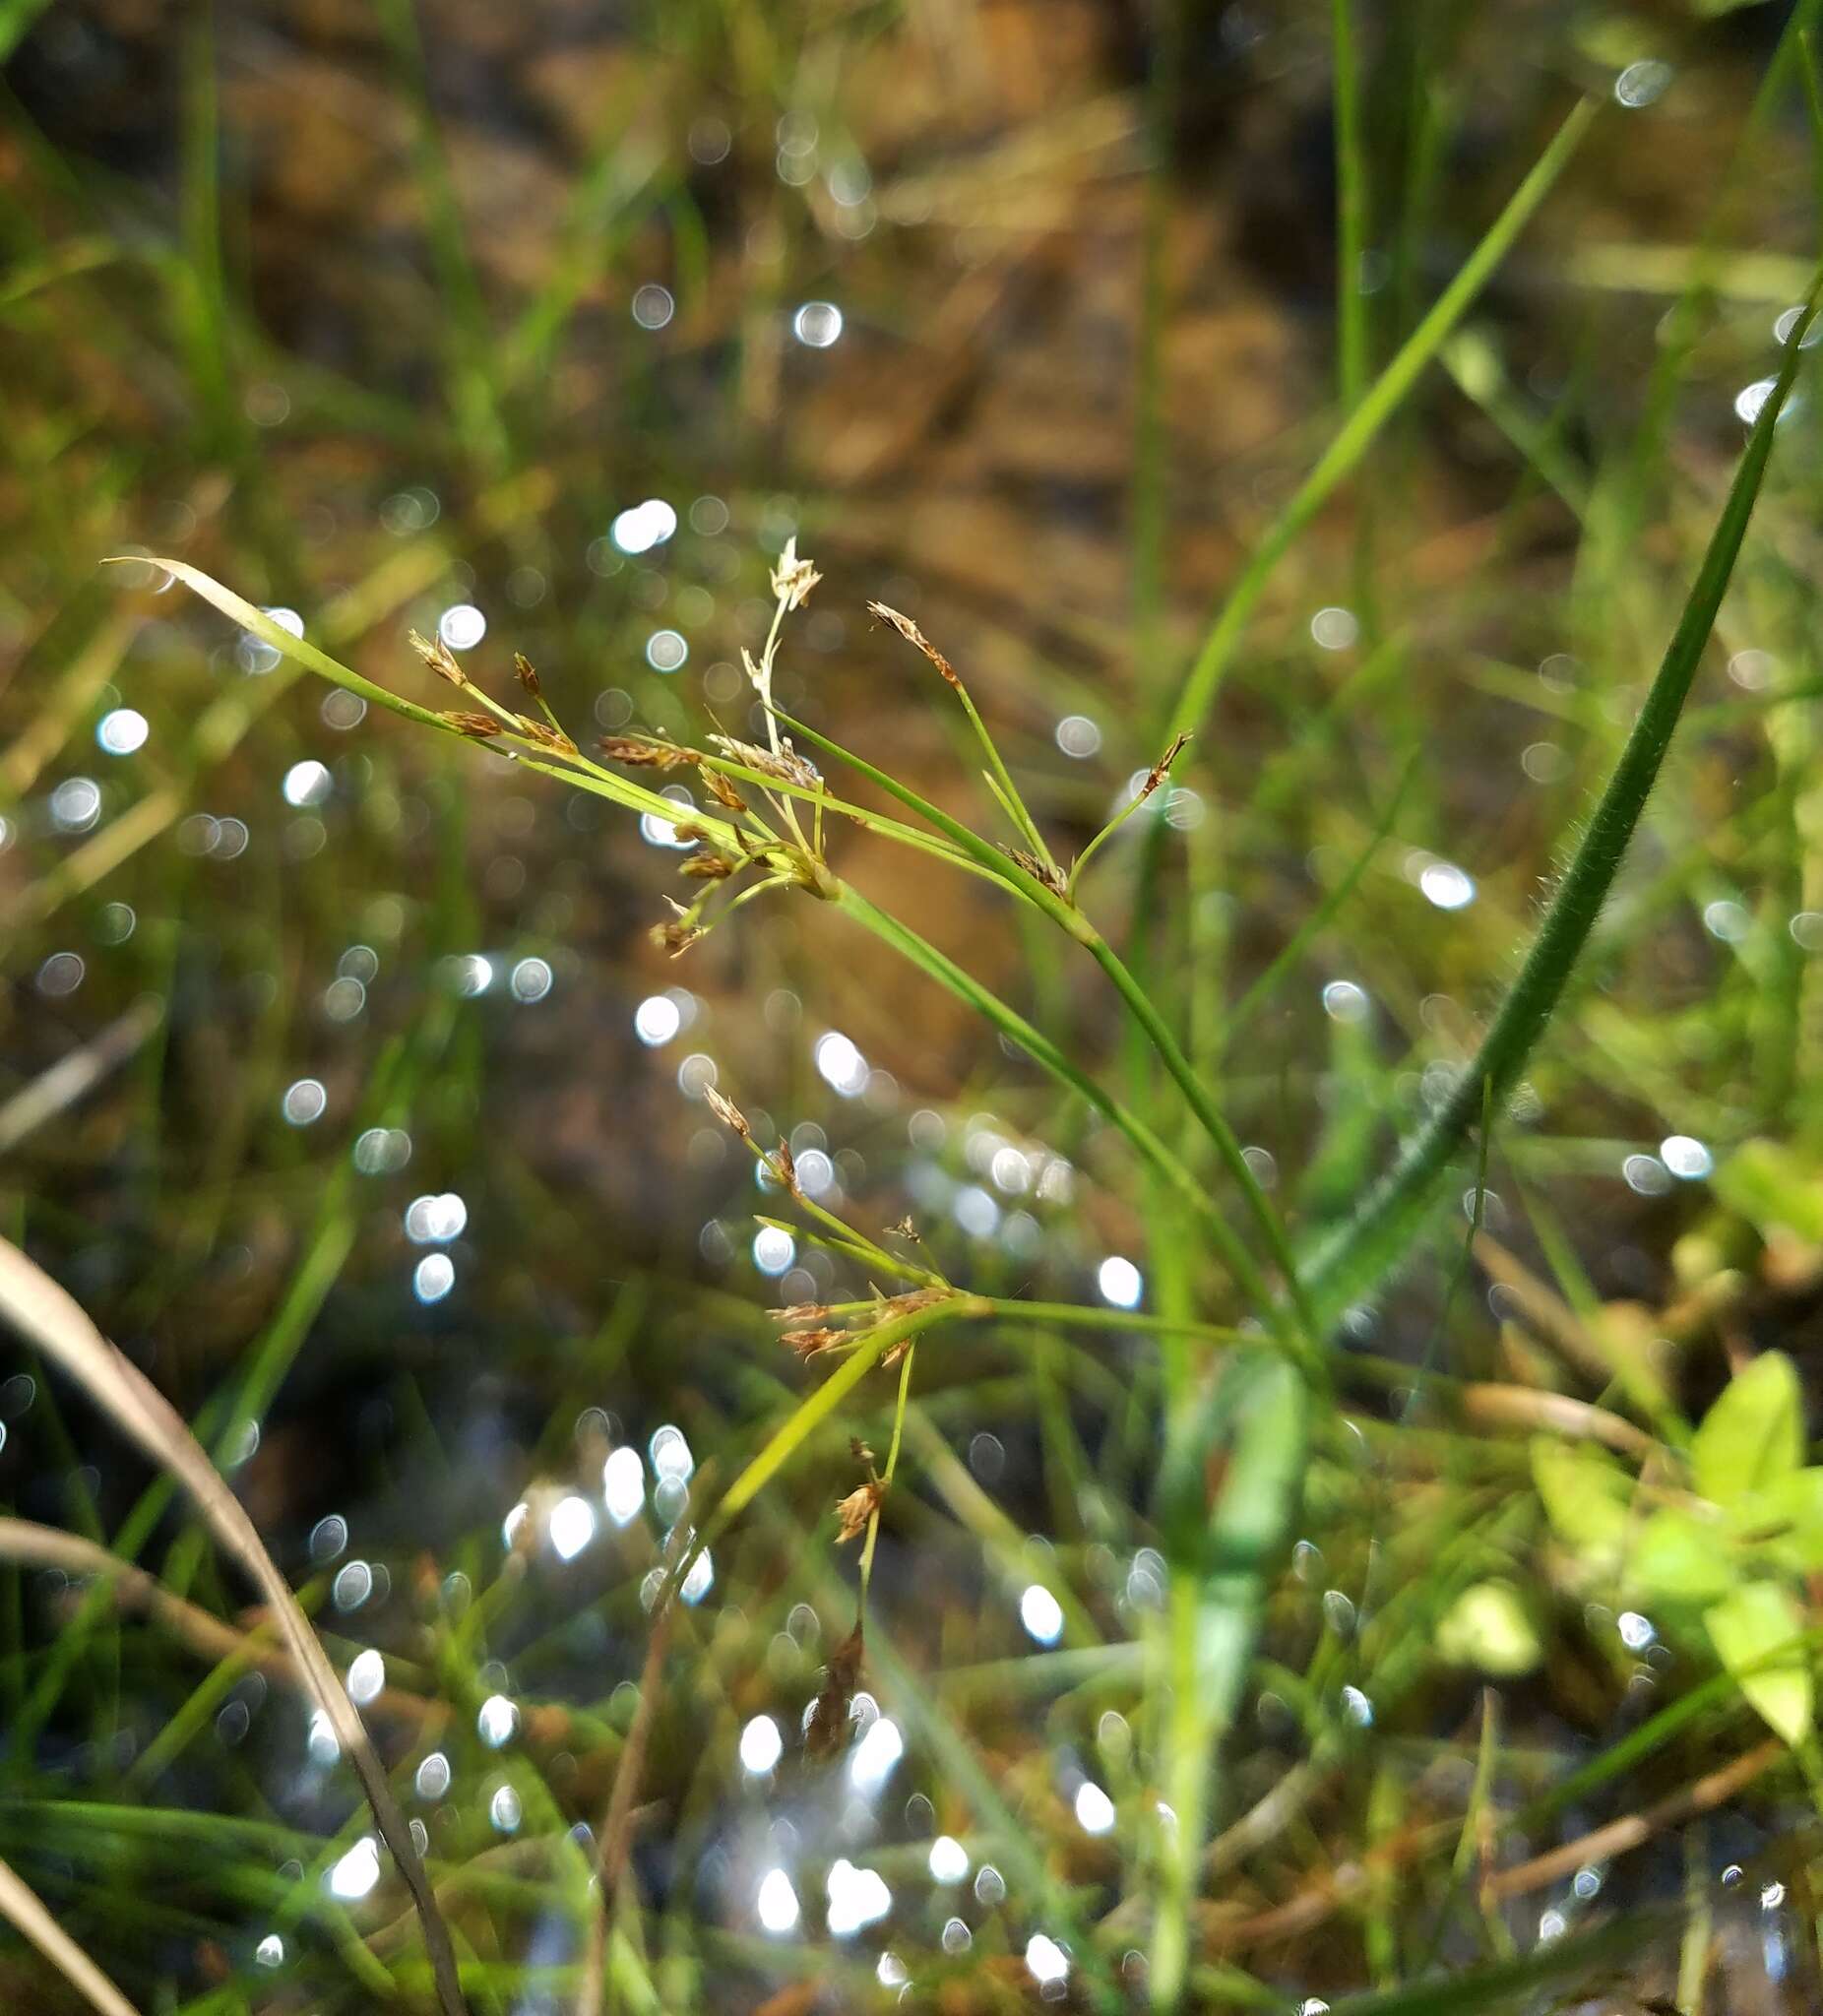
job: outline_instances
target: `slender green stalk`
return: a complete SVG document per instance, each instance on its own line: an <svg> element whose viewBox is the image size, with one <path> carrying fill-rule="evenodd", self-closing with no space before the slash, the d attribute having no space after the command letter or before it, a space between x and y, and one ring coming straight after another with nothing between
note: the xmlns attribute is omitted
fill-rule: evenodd
<svg viewBox="0 0 1823 2016"><path fill-rule="evenodd" d="M1259 540L1244 571L1227 596L1178 692L1163 739L1195 730L1205 719L1254 608L1271 575L1327 499L1351 472L1497 267L1569 161L1596 114L1594 102L1579 101L1500 215L1412 335L1365 393L1302 483Z"/></svg>
<svg viewBox="0 0 1823 2016"><path fill-rule="evenodd" d="M988 758L987 780L1004 811L1036 857L1048 866L1055 867L1049 849L1017 788L994 741L966 687L958 679L954 688L979 743Z"/></svg>
<svg viewBox="0 0 1823 2016"><path fill-rule="evenodd" d="M1215 1146L1285 1279L1294 1307L1301 1300L1291 1249L1284 1225L1245 1159L1241 1146L1145 988L1083 912L953 818L873 765L790 717L780 715L805 739L852 766L869 781L932 822L968 853L1086 948L1116 988L1136 1027L1144 1034L1183 1095L1186 1104ZM1131 1115L1114 1121L1138 1143L1128 1124L1142 1125ZM1111 1101L1101 1109L1113 1120L1117 1109Z"/></svg>
<svg viewBox="0 0 1823 2016"><path fill-rule="evenodd" d="M747 1507L811 1434L837 1412L839 1406L897 1343L913 1337L923 1330L964 1313L957 1300L936 1303L887 1321L862 1339L854 1351L799 1405L727 1487L692 1546L683 1552L671 1573L672 1584L680 1583L692 1561Z"/></svg>
<svg viewBox="0 0 1823 2016"><path fill-rule="evenodd" d="M1801 339L1816 314L1823 279L1820 275L1788 341L1780 371L1756 418L1732 485L1674 633L1638 718L1522 967L1477 1052L1447 1100L1409 1143L1387 1174L1306 1270L1305 1279L1319 1317L1331 1322L1352 1299L1378 1287L1411 1247L1437 1187L1484 1106L1504 1102L1548 1025L1609 891L1664 759L1729 583L1771 455L1775 427L1799 368Z"/></svg>
<svg viewBox="0 0 1823 2016"><path fill-rule="evenodd" d="M1351 0L1332 0L1334 130L1338 222L1337 251L1337 306L1340 403L1343 412L1353 411L1367 384L1368 361L1366 296L1363 286L1363 263L1366 246L1366 171L1362 139L1359 69Z"/></svg>
<svg viewBox="0 0 1823 2016"><path fill-rule="evenodd" d="M837 907L984 1017L1068 1090L1074 1091L1126 1137L1147 1164L1187 1203L1210 1232L1221 1258L1236 1286L1257 1310L1270 1314L1276 1307L1270 1289L1249 1253L1190 1171L1141 1120L1079 1068L1052 1041L933 946L845 884L834 897Z"/></svg>
<svg viewBox="0 0 1823 2016"><path fill-rule="evenodd" d="M881 1480L888 1488L892 1484L902 1445L912 1374L917 1349L913 1343L908 1347L903 1356L890 1446ZM880 1504L875 1503L869 1516L859 1566L860 1601L864 1611L869 1592L880 1520Z"/></svg>
<svg viewBox="0 0 1823 2016"><path fill-rule="evenodd" d="M280 626L262 610L198 568L174 559L161 557L141 561L172 575L247 631L295 663L384 709L447 736L454 732L442 715L365 678L308 641ZM548 761L521 752L513 758L526 768L550 775L629 810L674 822L680 817L677 803L602 769L579 755L562 761ZM711 811L693 811L689 819L721 847L739 850L738 830ZM114 556L107 565L128 558L140 561L142 556ZM543 745L528 741L524 749L541 749Z"/></svg>
<svg viewBox="0 0 1823 2016"><path fill-rule="evenodd" d="M1073 902L1077 888L1091 861L1147 800L1150 793L1136 791L1120 809L1095 834L1073 864L1066 882L1066 894ZM1160 762L1159 770L1163 777L1167 777L1181 748L1175 745Z"/></svg>

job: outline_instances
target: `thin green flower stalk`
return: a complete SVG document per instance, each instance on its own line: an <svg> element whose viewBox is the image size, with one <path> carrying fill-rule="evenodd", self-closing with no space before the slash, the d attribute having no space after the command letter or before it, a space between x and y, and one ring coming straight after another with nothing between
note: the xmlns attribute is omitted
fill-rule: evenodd
<svg viewBox="0 0 1823 2016"><path fill-rule="evenodd" d="M1114 985L1135 1025L1158 1054L1235 1183L1280 1272L1293 1311L1301 1299L1291 1246L1282 1222L1245 1158L1240 1145L1168 1026L1142 985L1091 919L1031 863L998 850L892 776L792 717L783 717L807 742L849 764L874 785L925 818L985 871L1048 917L1089 952ZM1152 1135L1148 1146L1134 1131L1138 1118L1111 1101L1101 1110L1127 1133L1149 1162L1175 1187L1182 1188L1180 1177L1158 1159L1163 1146ZM1165 776L1181 745L1173 745L1151 771L1140 795L1150 795ZM1269 1294L1267 1310L1274 1321L1284 1321L1284 1304ZM1226 1228L1219 1234L1225 1263L1234 1267Z"/></svg>
<svg viewBox="0 0 1823 2016"><path fill-rule="evenodd" d="M1268 580L1326 501L1355 469L1378 434L1484 286L1575 153L1599 109L1593 101L1579 101L1500 214L1405 344L1362 395L1314 467L1256 544L1245 569L1226 596L1172 704L1164 738L1196 730L1204 722Z"/></svg>
<svg viewBox="0 0 1823 2016"><path fill-rule="evenodd" d="M466 724L403 698L350 670L206 574L180 561L154 561L273 648L320 675L427 727L492 747L508 743L511 760L638 813L675 823L730 867L660 930L668 949L681 953L705 933L712 897L750 865L769 874L730 899L728 909L774 888L795 886L824 899L978 1012L1066 1089L1083 1097L1192 1208L1238 1291L1258 1316L1283 1327L1293 1327L1273 1286L1197 1179L1154 1132L1064 1055L1061 1049L960 967L832 874L816 845L781 837L741 803L740 823L703 809L680 820L678 804L598 766L576 749L507 731L507 717L523 730L529 724L495 703L487 718L502 727L483 736ZM833 751L931 821L959 854L1051 915L1100 963L1150 1036L1240 1185L1286 1281L1292 1280L1290 1244L1233 1138L1160 1017L1093 923L1018 863L859 758L774 708L768 719L791 727L813 746ZM728 743L740 759L723 761L654 738L617 737L608 745L615 760L665 769L698 764L707 777L758 778L785 798L811 797L832 805L817 775L782 736L776 751ZM838 809L893 839L893 823L843 805ZM422 647L428 662L447 679L433 647ZM456 668L467 697L483 697Z"/></svg>

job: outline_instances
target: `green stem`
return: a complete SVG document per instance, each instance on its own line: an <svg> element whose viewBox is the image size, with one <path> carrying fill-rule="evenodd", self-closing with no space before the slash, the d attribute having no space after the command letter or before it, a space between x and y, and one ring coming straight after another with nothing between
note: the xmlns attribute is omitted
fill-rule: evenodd
<svg viewBox="0 0 1823 2016"><path fill-rule="evenodd" d="M1084 913L950 816L879 769L789 717L781 715L796 731L933 823L971 856L1086 948L1116 988L1135 1023L1157 1052L1231 1176L1287 1284L1294 1306L1301 1302L1291 1248L1284 1225L1247 1163L1239 1143L1145 989ZM1133 1130L1144 1125L1109 1100L1100 1109L1139 1145ZM1076 1074L1076 1090L1083 1091L1089 1082ZM1149 1136L1160 1153L1169 1155L1155 1136ZM1013 1013L995 1002L1002 1016ZM1096 1088L1093 1099L1107 1099ZM935 950L918 941L927 955ZM875 919L883 914L866 907Z"/></svg>
<svg viewBox="0 0 1823 2016"><path fill-rule="evenodd" d="M1495 221L1417 327L1361 399L1313 469L1263 536L1213 624L1176 699L1165 737L1194 730L1205 719L1246 624L1270 576L1329 496L1350 473L1496 268L1573 155L1597 111L1592 100L1579 101Z"/></svg>
<svg viewBox="0 0 1823 2016"><path fill-rule="evenodd" d="M849 885L841 884L834 897L835 906L974 1010L1018 1045L1058 1082L1078 1095L1127 1138L1145 1162L1185 1200L1210 1231L1217 1249L1236 1286L1259 1312L1284 1326L1284 1317L1254 1260L1191 1172L1141 1120L1073 1063L1055 1043L936 948L872 904Z"/></svg>
<svg viewBox="0 0 1823 2016"><path fill-rule="evenodd" d="M1355 409L1366 386L1368 362L1366 301L1361 276L1366 242L1366 172L1361 131L1359 75L1351 0L1333 0L1334 126L1338 219L1337 259L1337 302L1340 401L1344 413Z"/></svg>
<svg viewBox="0 0 1823 2016"><path fill-rule="evenodd" d="M1640 714L1528 954L1472 1064L1440 1106L1331 1242L1307 1266L1304 1278L1317 1311L1327 1325L1357 1295L1377 1288L1409 1249L1437 1187L1486 1103L1497 1106L1512 1090L1556 1008L1610 889L1668 747L1731 574L1771 454L1774 429L1800 365L1800 342L1816 313L1823 281L1820 274L1788 342L1780 371L1755 422L1704 560Z"/></svg>
<svg viewBox="0 0 1823 2016"><path fill-rule="evenodd" d="M889 1487L893 1481L903 1439L915 1344L908 1346L903 1358L890 1446L881 1481ZM880 1519L880 1506L876 1504L869 1517L859 1567L860 1602L863 1611L867 1602Z"/></svg>

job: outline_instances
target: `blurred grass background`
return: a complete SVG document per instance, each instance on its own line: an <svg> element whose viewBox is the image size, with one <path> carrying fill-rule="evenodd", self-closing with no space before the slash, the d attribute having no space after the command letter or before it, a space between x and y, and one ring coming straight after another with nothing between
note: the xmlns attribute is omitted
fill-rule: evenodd
<svg viewBox="0 0 1823 2016"><path fill-rule="evenodd" d="M366 1644L420 1697L456 1789L421 1804L435 1854L476 1876L476 1950L498 2007L562 2006L580 1878L565 1829L599 1817L646 1656L640 1591L676 1505L603 1531L573 1562L502 1537L514 1506L600 1505L601 1461L718 1464L723 1479L793 1376L763 1317L835 1278L813 1250L757 1249L748 1162L699 1102L711 1073L882 1225L911 1209L946 1264L988 1292L1095 1298L1111 1259L1149 1284L1206 1264L1106 1176L1118 1166L1081 1115L806 903L749 913L675 967L647 942L670 880L667 852L505 765L410 735L103 555L167 552L301 622L381 682L422 696L406 632L436 632L497 676L521 649L578 733L633 722L681 734L708 709L741 733L741 646L765 634L769 561L789 535L827 579L798 620L779 697L941 801L979 814L974 759L928 703L927 673L864 613L869 596L914 614L966 673L1060 850L1079 848L1159 752L1159 729L1213 602L1375 371L1457 269L1581 91L1605 108L1551 199L1340 501L1280 570L1164 805L1174 900L1159 959L1243 1138L1306 1228L1341 1214L1446 1071L1470 1048L1567 834L1606 771L1681 598L1818 237L1784 7L1356 8L1354 221L1337 201L1334 17L1327 7L1113 0L273 0L273 4L0 6L0 1216L206 1430L345 1659ZM905 1732L907 1759L864 1829L842 1776L786 1780L771 1805L735 1738L760 1714L789 1731L848 1629L827 1509L849 1486L840 1459L795 1477L716 1559L717 1588L679 1626L617 1992L651 2007L868 2007L912 1967L921 2007L1019 2007L1018 1956L1060 1894L1087 1920L1145 1889L1138 1834L1075 1822L1092 1780L1125 1816L1144 1804L1144 1706L1128 1639L1149 1599L1146 1521L1156 1388L1138 1338L970 1345L930 1366L877 1577L870 1685ZM1530 1288L1586 1334L1663 1309L1708 1280L1703 1175L1764 1133L1814 1157L1823 1020L1823 801L1815 782L1815 415L1785 427L1777 468L1685 732L1571 1008L1488 1171L1506 1285L1446 1300L1447 1265L1417 1279L1356 1340L1391 1357L1549 1386L1516 1324ZM1484 1729L1473 1676L1431 1641L1455 1598L1495 1568L1534 1593L1550 1656L1509 1690L1497 1795L1511 1807L1693 1685L1701 1653L1648 1658L1553 1584L1522 1443L1342 1421L1312 1474L1303 1552L1280 1591L1229 1819L1289 1775L1310 1796L1257 1851L1231 1850L1205 1930L1247 2000L1406 1980L1439 1947L1476 1960L1576 1918L1595 1892L1451 1914L1447 1867L1411 1845L1457 1809ZM156 2009L370 2007L394 1955L294 1871L332 1862L359 1833L301 1709L66 1585L62 1570L0 1570L1 1851ZM23 1357L0 1386L0 1492L20 1516L121 1546L220 1615L238 1595L82 1407ZM1085 1052L1120 1070L1112 1011L974 885L908 872L855 835L842 868ZM898 1899L890 1930L832 1943L806 1886L799 1935L769 1940L754 1922L780 1826L810 1861L872 1841ZM1813 1323L1811 1247L1777 1225L1735 1328L1690 1352L1679 1375L1699 1399L1726 1375L1729 1338L1787 1343ZM1790 1812L1770 1796L1690 1851L1799 1887ZM1644 1805L1755 1737L1732 1696L1621 1789ZM1775 1935L1729 1932L1757 1993L1809 1993L1815 1951L1796 1906ZM1238 1026L1224 1018L1330 896L1343 898ZM1682 1851L1620 1867L1635 1902L1676 1890ZM944 1888L925 1865L932 1834L971 1842L969 1882ZM57 2006L35 1963L1 1956L21 2006ZM510 1699L526 1740L496 1749L482 1703ZM1061 1619L1043 1648L1022 1598L1053 1591Z"/></svg>

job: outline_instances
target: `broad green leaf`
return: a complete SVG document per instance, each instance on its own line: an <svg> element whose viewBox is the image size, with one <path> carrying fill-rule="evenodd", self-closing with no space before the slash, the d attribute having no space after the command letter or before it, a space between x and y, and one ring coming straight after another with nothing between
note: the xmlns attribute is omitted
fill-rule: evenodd
<svg viewBox="0 0 1823 2016"><path fill-rule="evenodd" d="M1668 1507L1654 1514L1639 1530L1627 1561L1627 1582L1645 1601L1711 1602L1726 1595L1736 1579L1727 1535L1718 1522L1708 1521L1681 1509Z"/></svg>
<svg viewBox="0 0 1823 2016"><path fill-rule="evenodd" d="M1823 1571L1823 1468L1805 1468L1780 1478L1763 1490L1746 1495L1729 1507L1729 1525L1732 1538L1794 1576Z"/></svg>
<svg viewBox="0 0 1823 2016"><path fill-rule="evenodd" d="M1786 1148L1762 1139L1744 1143L1723 1162L1712 1179L1712 1189L1722 1202L1763 1233L1785 1229L1811 1243L1823 1242L1823 1176L1813 1164Z"/></svg>
<svg viewBox="0 0 1823 2016"><path fill-rule="evenodd" d="M1438 1623L1435 1642L1440 1655L1450 1663L1474 1668L1494 1678L1516 1677L1535 1670L1542 1658L1539 1634L1518 1593L1509 1582L1487 1581L1467 1588Z"/></svg>
<svg viewBox="0 0 1823 2016"><path fill-rule="evenodd" d="M1783 1587L1765 1581L1743 1585L1705 1612L1706 1627L1720 1660L1746 1699L1776 1732L1794 1747L1806 1738L1813 1727L1814 1687L1801 1640L1805 1620L1793 1597Z"/></svg>
<svg viewBox="0 0 1823 2016"><path fill-rule="evenodd" d="M1534 1480L1554 1533L1592 1568L1608 1570L1618 1564L1625 1537L1632 1480L1611 1456L1589 1445L1570 1443L1540 1435L1530 1445Z"/></svg>
<svg viewBox="0 0 1823 2016"><path fill-rule="evenodd" d="M1799 1469L1802 1458L1801 1401L1796 1371L1788 1355L1770 1351L1755 1359L1726 1387L1697 1428L1692 1447L1693 1481L1700 1495L1727 1505L1752 1492L1762 1491Z"/></svg>

